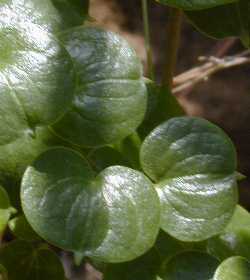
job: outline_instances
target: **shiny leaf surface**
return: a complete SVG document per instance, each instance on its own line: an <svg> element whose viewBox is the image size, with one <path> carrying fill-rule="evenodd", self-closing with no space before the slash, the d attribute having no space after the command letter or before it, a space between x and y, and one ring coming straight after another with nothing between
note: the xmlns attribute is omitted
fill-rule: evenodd
<svg viewBox="0 0 250 280"><path fill-rule="evenodd" d="M79 27L70 30L62 34L60 38L64 43L67 49L71 55L78 75L77 92L72 105L72 110L65 115L58 123L53 126L54 131L63 138L73 143L83 146L98 146L117 142L129 135L132 134L142 121L146 110L146 90L142 76L142 66L134 51L125 40L113 33L96 28Z"/></svg>
<svg viewBox="0 0 250 280"><path fill-rule="evenodd" d="M151 132L142 145L140 158L144 172L148 175L156 182L156 186L161 202L161 228L176 238L183 241L200 241L208 238L221 232L230 220L233 214L237 201L237 194L235 170L236 168L236 159L234 146L222 130L205 120L191 117L181 117L171 119L159 126Z"/></svg>
<svg viewBox="0 0 250 280"><path fill-rule="evenodd" d="M23 209L28 221L39 235L56 246L69 250L83 253L87 256L106 262L117 262L128 261L141 255L152 247L159 229L159 200L151 182L141 173L126 167L116 166L110 167L102 171L96 178L86 160L77 153L67 149L56 148L43 153L26 171L23 178L21 194ZM55 208L55 200L57 203Z"/></svg>

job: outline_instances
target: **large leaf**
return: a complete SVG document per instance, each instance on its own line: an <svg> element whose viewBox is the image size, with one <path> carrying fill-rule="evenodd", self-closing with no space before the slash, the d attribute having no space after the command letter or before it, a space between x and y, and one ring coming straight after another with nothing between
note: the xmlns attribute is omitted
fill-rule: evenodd
<svg viewBox="0 0 250 280"><path fill-rule="evenodd" d="M60 280L65 280L63 267L59 259L53 251L46 249L38 248L34 248L30 243L23 241L13 241L0 249L0 263L4 265L8 272L8 280L43 280L47 279Z"/></svg>
<svg viewBox="0 0 250 280"><path fill-rule="evenodd" d="M250 278L250 262L248 262L246 258L240 257L233 257L224 261L217 269L213 278L213 280L249 280Z"/></svg>
<svg viewBox="0 0 250 280"><path fill-rule="evenodd" d="M125 167L116 166L107 168L95 177L86 160L77 153L67 149L55 148L44 153L27 169L23 177L21 194L23 209L29 222L38 234L48 241L64 249L82 253L86 256L108 262L119 262L131 260L144 253L152 247L159 229L159 200L151 182L141 173Z"/></svg>
<svg viewBox="0 0 250 280"><path fill-rule="evenodd" d="M160 197L161 203L161 227L171 235L180 240L187 241L198 241L206 239L221 232L230 220L233 214L237 201L236 174L235 176L236 162L235 150L231 141L221 129L207 121L202 119L191 117L181 117L171 119L154 129L143 143L140 156L143 169L156 183L156 188Z"/></svg>
<svg viewBox="0 0 250 280"><path fill-rule="evenodd" d="M223 5L237 1L238 0L155 0L160 3L182 9L187 10L197 10L204 9L221 5Z"/></svg>
<svg viewBox="0 0 250 280"><path fill-rule="evenodd" d="M0 181L3 181L2 177L22 173L25 163L38 154L41 146L38 136L40 127L54 122L65 113L72 101L74 91L73 66L70 58L67 52L58 41L54 39L51 32L58 29L60 24L57 21L56 17L57 13L49 1L29 0L25 1L17 0L1 0L0 5L0 117Z"/></svg>
<svg viewBox="0 0 250 280"><path fill-rule="evenodd" d="M97 146L117 142L134 132L143 119L146 108L146 91L142 76L142 66L133 49L128 45L126 41L113 33L94 28L77 27L62 34L61 39L66 46L73 59L78 76L77 93L72 105L71 111L64 116L58 123L53 126L54 131L62 137L73 143L84 146Z"/></svg>
<svg viewBox="0 0 250 280"><path fill-rule="evenodd" d="M71 27L82 24L86 18L88 14L89 2L89 0L52 0L52 2L59 12L62 18L63 24L64 22L65 27Z"/></svg>
<svg viewBox="0 0 250 280"><path fill-rule="evenodd" d="M206 34L211 37L219 39L232 36L239 37L248 48L250 45L250 2L247 0L240 0L235 3L230 4L214 8L203 10L202 11L188 12L187 16L198 30Z"/></svg>
<svg viewBox="0 0 250 280"><path fill-rule="evenodd" d="M250 243L250 214L246 210L239 206L237 206L236 210L230 222L224 230L220 235L215 237L208 240L207 246L209 253L217 257L218 259L223 260L232 256L242 256L250 260L250 253L249 249Z"/></svg>
<svg viewBox="0 0 250 280"><path fill-rule="evenodd" d="M193 251L190 251L178 254L172 258L169 262L166 263L161 276L163 280L201 280L199 279L206 280L211 280L217 267L219 263L217 259L205 253Z"/></svg>
<svg viewBox="0 0 250 280"><path fill-rule="evenodd" d="M6 191L0 185L0 238L5 229L12 213L13 213L14 209L11 207L8 195Z"/></svg>

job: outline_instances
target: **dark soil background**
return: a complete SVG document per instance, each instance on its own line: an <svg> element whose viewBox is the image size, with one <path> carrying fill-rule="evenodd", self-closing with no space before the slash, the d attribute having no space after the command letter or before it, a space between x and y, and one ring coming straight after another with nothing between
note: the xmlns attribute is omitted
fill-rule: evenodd
<svg viewBox="0 0 250 280"><path fill-rule="evenodd" d="M246 179L240 183L240 203L250 210L250 99L250 65L246 65L235 68L229 69L212 76L209 80L198 85L191 91L185 92L178 94L178 99L188 115L201 116L217 124L227 132L234 142L237 148L239 163L238 170L249 178ZM95 20L97 24L109 30L115 31L127 39L136 50L141 59L145 63L145 56L141 7L141 0L90 0L90 16ZM184 17L182 28L182 35L176 74L181 73L197 65L199 56L219 55L224 52L227 55L231 55L243 50L239 41L235 40L229 49L225 52L225 48L233 39L217 41L206 37L195 30ZM160 80L164 64L166 40L166 27L168 23L168 9L152 0L149 7L151 27L152 42L156 69L157 80ZM81 268L78 275L69 279L77 279L98 280L102 277L91 270L93 269L87 266L87 272Z"/></svg>

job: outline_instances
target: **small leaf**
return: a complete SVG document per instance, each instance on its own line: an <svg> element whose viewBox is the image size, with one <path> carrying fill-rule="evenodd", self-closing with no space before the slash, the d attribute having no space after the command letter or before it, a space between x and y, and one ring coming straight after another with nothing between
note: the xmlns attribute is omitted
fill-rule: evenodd
<svg viewBox="0 0 250 280"><path fill-rule="evenodd" d="M250 263L245 258L237 256L238 257L232 257L224 261L217 269L213 278L213 280L249 280L250 278Z"/></svg>
<svg viewBox="0 0 250 280"><path fill-rule="evenodd" d="M59 259L56 254L52 251L47 249L37 249L33 247L30 243L24 241L20 241L16 240L6 245L0 249L0 263L4 265L8 272L8 280L45 280L43 279L65 280L63 267Z"/></svg>
<svg viewBox="0 0 250 280"><path fill-rule="evenodd" d="M231 219L236 206L238 197L237 192L235 171L236 167L236 156L233 144L223 131L206 120L190 117L174 118L164 123L151 132L142 145L140 157L142 166L145 173L151 177L157 183L156 186L161 202L161 228L177 239L184 241L199 241L204 240L221 232Z"/></svg>
<svg viewBox="0 0 250 280"><path fill-rule="evenodd" d="M229 37L239 37L242 41L245 46L248 47L250 46L250 2L247 0L240 0L234 3L200 11L191 12L187 12L187 15L193 25L201 32L206 34L211 37L218 39Z"/></svg>
<svg viewBox="0 0 250 280"><path fill-rule="evenodd" d="M211 280L214 274L214 272L219 264L218 260L211 256L205 253L198 252L192 251L188 251L190 252L186 252L178 254L174 257L168 262L166 263L161 276L163 280L196 280L200 279L205 280Z"/></svg>
<svg viewBox="0 0 250 280"><path fill-rule="evenodd" d="M57 123L52 127L55 133L72 143L82 146L101 146L118 142L134 132L142 121L146 110L146 90L144 82L142 78L142 66L134 50L130 47L126 41L114 33L91 27L79 27L70 30L62 34L60 38L65 45L73 60L78 78L78 83L74 100L72 105L72 109Z"/></svg>
<svg viewBox="0 0 250 280"><path fill-rule="evenodd" d="M36 232L46 240L63 249L82 253L86 256L105 262L121 262L131 260L143 254L152 247L159 231L159 200L151 182L141 173L125 167L115 166L107 168L95 177L86 160L77 153L67 149L55 148L44 153L26 170L22 182L21 196L23 209L27 219Z"/></svg>
<svg viewBox="0 0 250 280"><path fill-rule="evenodd" d="M26 216L21 215L10 220L8 224L9 227L11 231L17 238L28 241L35 241L40 240L40 237L36 234L27 221L25 217Z"/></svg>
<svg viewBox="0 0 250 280"><path fill-rule="evenodd" d="M185 0L155 0L160 3L182 9L187 10L197 10L209 8L221 5L224 5L230 3L238 1L236 0L193 0L189 1Z"/></svg>

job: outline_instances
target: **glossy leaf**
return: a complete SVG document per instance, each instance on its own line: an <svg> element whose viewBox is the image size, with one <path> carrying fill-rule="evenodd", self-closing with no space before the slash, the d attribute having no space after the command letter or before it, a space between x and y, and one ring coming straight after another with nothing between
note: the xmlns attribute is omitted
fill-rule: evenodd
<svg viewBox="0 0 250 280"><path fill-rule="evenodd" d="M21 194L23 209L28 221L38 234L51 243L66 250L81 252L86 256L107 262L117 262L128 261L141 255L152 247L159 229L159 200L151 182L141 173L126 167L116 166L107 168L95 177L86 160L77 153L67 149L56 148L43 153L26 171L23 178Z"/></svg>
<svg viewBox="0 0 250 280"><path fill-rule="evenodd" d="M10 220L8 224L9 227L11 231L17 238L28 241L36 241L40 240L40 237L36 234L27 221L24 215L21 215Z"/></svg>
<svg viewBox="0 0 250 280"><path fill-rule="evenodd" d="M192 251L188 251L190 252L186 252L178 254L165 264L164 270L161 276L163 280L196 280L200 279L205 280L211 280L217 267L219 263L217 259L205 253Z"/></svg>
<svg viewBox="0 0 250 280"><path fill-rule="evenodd" d="M9 219L14 210L11 206L10 203L8 195L6 191L0 185L0 236L1 236L7 225Z"/></svg>
<svg viewBox="0 0 250 280"><path fill-rule="evenodd" d="M224 261L217 269L213 278L213 280L246 280L250 279L250 263L245 258L241 257L233 257Z"/></svg>
<svg viewBox="0 0 250 280"><path fill-rule="evenodd" d="M235 170L236 168L236 158L234 146L230 140L221 129L207 121L202 119L190 117L181 117L171 119L159 126L151 132L142 145L140 158L143 169L156 183L156 187L161 201L161 228L176 238L183 241L200 241L208 238L221 232L231 219L237 202L237 194Z"/></svg>
<svg viewBox="0 0 250 280"><path fill-rule="evenodd" d="M33 247L30 243L23 241L18 241L16 240L6 245L0 249L0 263L4 265L8 272L8 280L42 280L46 279L61 280L65 280L63 267L59 259L53 251L46 249L39 248L37 249Z"/></svg>
<svg viewBox="0 0 250 280"><path fill-rule="evenodd" d="M155 0L158 2L162 4L186 10L197 10L209 8L221 5L224 5L233 2L237 1L235 0L187 0Z"/></svg>
<svg viewBox="0 0 250 280"><path fill-rule="evenodd" d="M197 29L211 37L215 38L220 39L228 37L239 37L242 41L245 46L250 47L250 2L247 0L240 0L234 3L210 9L202 10L203 11L188 12L187 15L188 17Z"/></svg>
<svg viewBox="0 0 250 280"><path fill-rule="evenodd" d="M96 28L79 27L70 30L62 34L60 38L66 46L73 59L78 76L77 92L72 105L72 110L65 115L58 123L53 126L54 131L63 138L73 143L83 146L98 146L117 142L129 135L132 134L142 121L146 110L146 91L142 75L142 66L134 51L125 40L113 33Z"/></svg>
<svg viewBox="0 0 250 280"><path fill-rule="evenodd" d="M243 208L238 205L231 221L225 229L220 235L208 240L207 246L209 253L217 257L218 259L223 260L232 256L241 256L246 258L250 261L250 253L249 249L250 245L250 214Z"/></svg>
<svg viewBox="0 0 250 280"><path fill-rule="evenodd" d="M25 167L26 163L38 155L41 148L41 142L37 137L42 126L53 123L64 114L72 102L75 84L73 70L73 66L69 55L62 45L52 36L52 31L59 29L60 24L57 20L56 11L49 0L24 0L26 2L19 0L0 1L0 105L0 182L7 181L9 177L20 175Z"/></svg>
<svg viewBox="0 0 250 280"><path fill-rule="evenodd" d="M65 27L72 27L74 26L83 24L83 23L86 18L88 14L89 2L89 0L52 0L52 2L59 12L62 18L62 20L65 25Z"/></svg>

